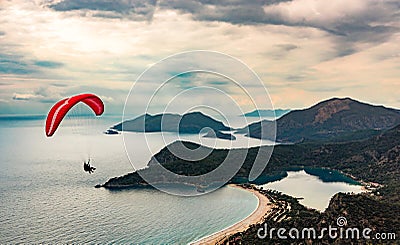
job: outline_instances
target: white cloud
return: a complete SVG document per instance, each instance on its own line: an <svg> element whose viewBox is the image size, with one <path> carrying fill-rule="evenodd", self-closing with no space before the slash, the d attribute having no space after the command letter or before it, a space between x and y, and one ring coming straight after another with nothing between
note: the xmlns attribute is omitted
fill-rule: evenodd
<svg viewBox="0 0 400 245"><path fill-rule="evenodd" d="M113 98L109 96L103 96L105 95L101 96L98 96L105 102L110 103L114 102L114 99Z"/></svg>
<svg viewBox="0 0 400 245"><path fill-rule="evenodd" d="M24 94L14 93L13 95L13 99L16 100L26 100L26 101L34 99L40 99L38 98L42 99L44 97L42 96L41 96L33 94Z"/></svg>

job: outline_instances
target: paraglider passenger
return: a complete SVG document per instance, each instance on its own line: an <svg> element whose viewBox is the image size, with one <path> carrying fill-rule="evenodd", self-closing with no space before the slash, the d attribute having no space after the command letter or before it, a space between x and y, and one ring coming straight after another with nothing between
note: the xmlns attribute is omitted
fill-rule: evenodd
<svg viewBox="0 0 400 245"><path fill-rule="evenodd" d="M84 171L89 173L92 174L96 168L90 165L90 159L89 157L87 164L85 160L84 162Z"/></svg>

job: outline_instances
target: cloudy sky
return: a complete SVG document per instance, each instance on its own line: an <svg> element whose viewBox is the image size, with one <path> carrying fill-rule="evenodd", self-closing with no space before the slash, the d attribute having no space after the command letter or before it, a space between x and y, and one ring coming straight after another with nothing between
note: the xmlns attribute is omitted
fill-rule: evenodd
<svg viewBox="0 0 400 245"><path fill-rule="evenodd" d="M269 92L275 108L303 108L330 97L350 97L367 102L400 108L400 2L396 0L204 0L171 0L167 1L147 0L0 0L0 114L26 113L35 114L44 114L54 102L66 96L83 92L94 92L102 97L110 114L120 114L127 95L133 83L143 71L161 59L179 52L194 50L212 50L228 54L244 62L258 74ZM212 81L219 86L225 84L218 81ZM185 83L197 82L186 78Z"/></svg>

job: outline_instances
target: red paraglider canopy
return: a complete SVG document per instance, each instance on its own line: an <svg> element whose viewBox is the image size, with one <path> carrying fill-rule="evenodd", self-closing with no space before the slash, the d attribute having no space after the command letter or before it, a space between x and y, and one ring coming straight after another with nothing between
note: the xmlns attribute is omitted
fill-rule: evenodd
<svg viewBox="0 0 400 245"><path fill-rule="evenodd" d="M45 127L47 138L53 135L57 129L59 125L69 110L75 105L80 102L82 102L89 106L94 112L97 116L101 115L104 111L104 105L101 99L97 96L93 94L82 94L74 96L66 98L56 103L50 110L47 116L46 123L46 127Z"/></svg>

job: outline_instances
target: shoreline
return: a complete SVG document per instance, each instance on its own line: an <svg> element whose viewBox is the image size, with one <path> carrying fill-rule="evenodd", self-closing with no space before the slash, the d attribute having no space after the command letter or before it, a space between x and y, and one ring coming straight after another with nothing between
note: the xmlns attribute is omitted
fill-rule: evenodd
<svg viewBox="0 0 400 245"><path fill-rule="evenodd" d="M224 229L195 241L188 243L192 245L207 244L218 244L223 241L228 237L239 232L242 232L248 229L251 225L259 223L263 221L266 214L271 211L272 207L272 203L267 197L256 190L248 188L245 188L239 185L235 184L230 184L229 186L242 189L250 192L257 197L258 201L257 208L248 216L242 220Z"/></svg>

